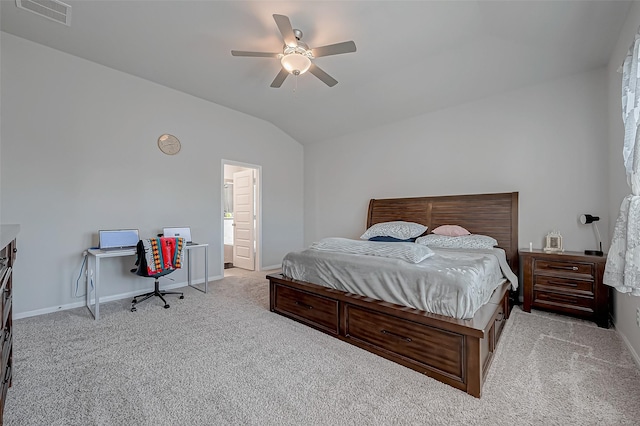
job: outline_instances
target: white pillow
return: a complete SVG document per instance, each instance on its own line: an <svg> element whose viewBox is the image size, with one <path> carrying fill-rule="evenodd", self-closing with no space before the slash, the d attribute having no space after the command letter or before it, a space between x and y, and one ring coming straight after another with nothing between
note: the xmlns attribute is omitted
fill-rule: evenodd
<svg viewBox="0 0 640 426"><path fill-rule="evenodd" d="M429 247L407 242L378 242L362 241L336 237L325 238L311 245L311 249L343 253L384 257L403 260L410 263L418 263L425 259L430 257L435 254Z"/></svg>
<svg viewBox="0 0 640 426"><path fill-rule="evenodd" d="M485 235L475 234L460 236L450 236L433 234L429 234L416 239L415 243L438 248L456 248L479 249L488 249L492 248L498 244L494 238Z"/></svg>
<svg viewBox="0 0 640 426"><path fill-rule="evenodd" d="M364 234L360 238L367 241L370 238L380 236L386 236L404 240L417 237L424 233L428 228L424 225L412 222L398 221L392 221L388 222L383 222L375 224L366 230Z"/></svg>

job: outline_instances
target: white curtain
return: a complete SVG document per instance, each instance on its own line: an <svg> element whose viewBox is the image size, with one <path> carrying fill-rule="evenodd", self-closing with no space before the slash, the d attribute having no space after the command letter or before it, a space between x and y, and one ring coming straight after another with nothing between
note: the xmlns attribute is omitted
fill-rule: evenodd
<svg viewBox="0 0 640 426"><path fill-rule="evenodd" d="M639 66L640 52L640 34L638 32L623 64L622 95L622 108L625 133L624 137L623 158L628 182L632 193L623 200L615 227L604 274L603 282L615 288L620 292L640 296L640 144L638 128L640 121L640 70Z"/></svg>

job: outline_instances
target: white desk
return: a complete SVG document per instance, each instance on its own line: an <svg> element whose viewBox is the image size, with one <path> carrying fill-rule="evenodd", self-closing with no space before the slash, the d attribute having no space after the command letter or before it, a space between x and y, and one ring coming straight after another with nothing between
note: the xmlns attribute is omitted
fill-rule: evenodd
<svg viewBox="0 0 640 426"><path fill-rule="evenodd" d="M112 251L103 251L99 249L88 249L86 287L86 305L95 320L99 320L100 276L100 265L101 259L117 257L132 256L136 255L136 249ZM207 293L208 285L208 244L194 244L185 246L185 251L187 267L187 284L191 287L202 292ZM204 248L204 290L194 286L192 283L191 264L191 249ZM91 284L93 284L93 293L91 290Z"/></svg>

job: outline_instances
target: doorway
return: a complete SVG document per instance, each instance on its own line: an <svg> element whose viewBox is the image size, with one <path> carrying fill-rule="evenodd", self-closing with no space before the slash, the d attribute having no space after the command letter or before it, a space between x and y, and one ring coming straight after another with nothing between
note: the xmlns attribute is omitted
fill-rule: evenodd
<svg viewBox="0 0 640 426"><path fill-rule="evenodd" d="M234 272L233 268L238 268L248 271L260 271L261 227L261 191L260 187L261 167L249 164L226 160L222 160L223 171L222 184L222 225L223 235L222 248L223 272L225 276Z"/></svg>

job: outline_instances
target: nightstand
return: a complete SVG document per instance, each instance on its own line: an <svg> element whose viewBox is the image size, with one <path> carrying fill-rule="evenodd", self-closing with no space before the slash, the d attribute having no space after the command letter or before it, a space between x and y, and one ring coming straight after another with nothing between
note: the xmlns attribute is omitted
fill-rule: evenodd
<svg viewBox="0 0 640 426"><path fill-rule="evenodd" d="M523 311L529 312L534 308L575 316L595 321L600 327L609 328L609 313L610 287L603 284L602 279L606 262L606 256L598 256L586 255L581 252L574 252L548 253L541 250L534 250L520 249L519 254L523 280Z"/></svg>

